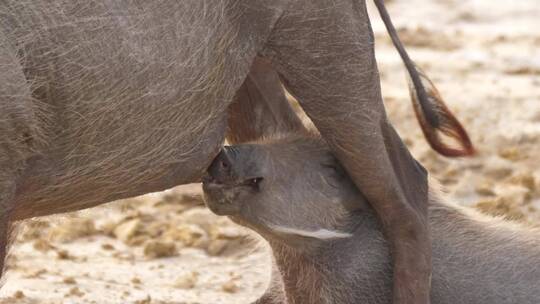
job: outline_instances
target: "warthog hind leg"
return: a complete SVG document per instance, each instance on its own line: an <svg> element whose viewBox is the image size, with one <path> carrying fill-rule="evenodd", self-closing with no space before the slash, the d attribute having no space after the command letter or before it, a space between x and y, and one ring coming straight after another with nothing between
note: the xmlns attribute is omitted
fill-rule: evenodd
<svg viewBox="0 0 540 304"><path fill-rule="evenodd" d="M394 264L394 304L428 304L431 272L431 247L427 222L427 174L423 167L415 161L387 119L381 96L380 83L374 52L374 39L364 1L339 0L340 1L294 1L278 23L263 55L270 59L279 72L288 91L299 100L302 107L328 143L355 183L376 210L392 249Z"/></svg>

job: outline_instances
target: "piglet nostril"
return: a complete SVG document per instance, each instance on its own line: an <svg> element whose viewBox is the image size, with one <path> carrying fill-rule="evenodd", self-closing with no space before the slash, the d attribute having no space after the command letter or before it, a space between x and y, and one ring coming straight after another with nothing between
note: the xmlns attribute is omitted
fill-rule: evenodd
<svg viewBox="0 0 540 304"><path fill-rule="evenodd" d="M208 174L213 178L212 182L221 184L229 182L232 180L232 164L229 156L227 152L227 149L223 149L216 157L208 169Z"/></svg>
<svg viewBox="0 0 540 304"><path fill-rule="evenodd" d="M226 161L222 160L221 159L220 164L223 169L228 169L229 167L229 165Z"/></svg>

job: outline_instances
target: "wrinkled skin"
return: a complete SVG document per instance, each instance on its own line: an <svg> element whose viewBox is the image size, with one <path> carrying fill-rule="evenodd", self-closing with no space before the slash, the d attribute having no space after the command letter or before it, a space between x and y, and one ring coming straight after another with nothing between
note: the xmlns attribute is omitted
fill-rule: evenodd
<svg viewBox="0 0 540 304"><path fill-rule="evenodd" d="M268 241L272 249L274 265L273 284L255 304L346 304L357 303L376 304L391 303L392 296L390 292L392 273L389 245L384 238L381 224L370 206L323 141L316 135L296 133L278 138L228 147L219 154L210 167L203 185L206 205L216 214L229 216L232 220L256 231ZM429 219L433 242L433 270L431 302L443 304L468 303L486 304L537 303L540 298L540 230L481 215L472 210L446 203L432 194Z"/></svg>
<svg viewBox="0 0 540 304"><path fill-rule="evenodd" d="M360 0L318 1L217 0L151 1L126 0L54 1L7 0L0 3L0 185L0 266L2 270L11 222L26 218L76 210L197 181L218 152L226 134L234 142L259 136L264 132L298 127L299 122L282 96L281 83L296 97L346 169L380 216L394 253L395 269L394 302L400 304L429 302L430 251L427 218L427 191L426 172L413 159L387 120L382 101L373 47L373 37L364 2ZM268 79L258 69L260 59L265 69L279 72ZM245 103L255 109L251 114L242 112ZM227 112L236 113L231 116L227 127Z"/></svg>

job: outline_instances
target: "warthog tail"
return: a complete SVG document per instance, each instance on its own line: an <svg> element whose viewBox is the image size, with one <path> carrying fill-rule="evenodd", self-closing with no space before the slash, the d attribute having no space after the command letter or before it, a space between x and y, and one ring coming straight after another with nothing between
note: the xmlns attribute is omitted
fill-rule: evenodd
<svg viewBox="0 0 540 304"><path fill-rule="evenodd" d="M398 52L408 72L409 78L409 88L412 101L416 116L419 122L425 137L432 148L442 155L450 157L470 156L474 154L475 150L471 141L467 133L461 124L455 117L445 104L434 84L426 75L410 58L402 44L389 16L384 4L384 0L373 0L376 6L394 45ZM446 136L455 141L458 147L453 147L452 145L445 142L441 134Z"/></svg>

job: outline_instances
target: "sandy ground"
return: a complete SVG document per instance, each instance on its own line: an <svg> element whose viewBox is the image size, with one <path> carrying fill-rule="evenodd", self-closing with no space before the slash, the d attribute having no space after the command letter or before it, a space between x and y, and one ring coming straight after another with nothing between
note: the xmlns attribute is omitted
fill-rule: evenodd
<svg viewBox="0 0 540 304"><path fill-rule="evenodd" d="M410 104L403 69L375 11L371 9L377 42L377 54L388 113L399 132L415 155L444 187L449 197L456 202L534 225L540 224L540 170L540 77L540 11L537 0L504 1L481 0L460 1L454 0L393 0L388 6L405 44L413 57L435 82L448 104L469 131L479 153L476 158L451 160L440 157L430 150L422 137ZM201 206L200 186L190 185L165 192L113 203L105 206L71 214L37 219L22 224L9 264L10 270L0 294L0 303L213 303L250 303L263 292L268 279L268 253L263 243L247 231L231 223L227 219L214 216Z"/></svg>

